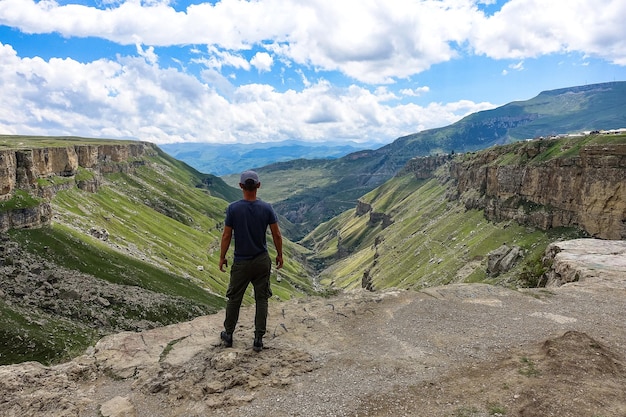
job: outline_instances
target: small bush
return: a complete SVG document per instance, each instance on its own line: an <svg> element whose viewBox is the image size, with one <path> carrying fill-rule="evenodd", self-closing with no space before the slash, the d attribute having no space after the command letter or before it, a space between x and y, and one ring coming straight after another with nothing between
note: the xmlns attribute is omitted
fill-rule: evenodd
<svg viewBox="0 0 626 417"><path fill-rule="evenodd" d="M530 358L526 357L522 357L521 360L522 366L519 370L519 374L529 377L534 377L539 376L540 372L535 366L535 365Z"/></svg>

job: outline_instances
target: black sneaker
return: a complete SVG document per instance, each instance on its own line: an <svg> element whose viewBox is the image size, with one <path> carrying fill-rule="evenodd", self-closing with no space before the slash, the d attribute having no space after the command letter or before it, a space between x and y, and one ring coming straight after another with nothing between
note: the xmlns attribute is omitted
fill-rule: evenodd
<svg viewBox="0 0 626 417"><path fill-rule="evenodd" d="M262 338L258 337L254 339L253 348L253 349L255 352L259 352L263 349L263 345Z"/></svg>
<svg viewBox="0 0 626 417"><path fill-rule="evenodd" d="M233 338L232 333L227 333L226 331L222 331L220 335L221 340L224 342L225 347L232 347L233 343Z"/></svg>

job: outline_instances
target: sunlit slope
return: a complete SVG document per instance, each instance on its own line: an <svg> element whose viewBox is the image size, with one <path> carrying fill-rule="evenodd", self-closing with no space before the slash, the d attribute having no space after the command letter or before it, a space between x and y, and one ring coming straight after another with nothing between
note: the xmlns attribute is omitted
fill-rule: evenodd
<svg viewBox="0 0 626 417"><path fill-rule="evenodd" d="M147 164L137 167L133 174L119 173L106 175L104 186L95 194L85 193L75 188L61 192L54 199L55 210L61 223L83 230L103 228L109 232L109 245L134 257L191 280L209 291L223 296L228 282L228 275L218 270L219 245L227 201L213 196L215 184L222 181L214 177L214 183L206 190L202 181L206 176L161 152ZM305 289L310 287L307 274L297 261L287 264L283 273L285 278L279 285L279 294L286 296L300 291L294 289L293 284ZM292 259L298 257L302 249L285 241L287 255ZM226 192L221 189L219 194L225 194L231 201L242 197L240 190ZM270 249L273 255L273 247L270 243Z"/></svg>
<svg viewBox="0 0 626 417"><path fill-rule="evenodd" d="M62 185L51 200L54 217L50 225L39 229L12 229L7 234L13 253L3 256L0 266L5 274L15 274L19 278L10 290L3 287L5 297L0 299L0 364L34 360L48 363L66 359L78 353L107 333L153 327L191 319L200 315L214 313L223 308L229 274L218 270L219 245L227 202L241 197L241 191L228 186L219 178L203 174L161 152L133 163L133 168L102 175L97 192L88 192L67 184L69 179L63 176L45 179L47 185ZM284 244L286 266L271 278L274 298L287 299L312 293L312 283L304 261L307 250L286 240ZM75 181L94 179L94 172L80 168ZM250 305L254 300L251 288L243 302ZM63 287L60 283L72 280L76 288ZM269 238L272 259L276 253ZM28 302L19 302L19 297L28 297Z"/></svg>
<svg viewBox="0 0 626 417"><path fill-rule="evenodd" d="M305 238L303 243L313 248L317 255L313 261L320 267L325 266L319 277L321 284L341 288L360 288L367 281L375 289L394 287L418 289L431 286L462 282L484 282L523 285L532 285L540 269L539 260L547 244L560 236L573 236L578 232L567 230L556 230L545 232L520 226L513 222L491 223L484 219L482 211L474 210L467 211L458 201L449 201L446 197L447 187L436 179L418 181L411 174L400 177L396 177L364 196L361 201L371 205L372 211L389 215L394 223L384 228L382 223L371 224L369 212L359 216L356 209L347 211L340 216L320 226ZM495 277L486 275L486 254L504 244L519 246L525 250L525 256L511 272Z"/></svg>

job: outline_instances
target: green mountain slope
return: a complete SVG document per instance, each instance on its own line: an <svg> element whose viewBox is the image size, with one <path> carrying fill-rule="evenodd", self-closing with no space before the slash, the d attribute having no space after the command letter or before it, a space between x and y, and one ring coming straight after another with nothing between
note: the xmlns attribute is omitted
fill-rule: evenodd
<svg viewBox="0 0 626 417"><path fill-rule="evenodd" d="M346 289L365 287L376 289L395 287L413 289L463 282L483 282L525 286L534 284L541 267L539 262L547 244L559 238L580 236L580 231L561 229L546 232L518 225L514 222L494 223L485 220L483 212L478 210L466 210L459 201L450 201L446 196L450 189L436 179L418 180L411 174L393 178L360 199L371 206L373 211L389 215L393 222L385 227L383 223L372 224L369 214L359 215L357 209L352 209L318 227L303 240L303 244L311 247L316 255L310 262L322 270L319 280L322 285ZM489 278L486 273L486 255L504 244L520 246L526 255L512 272Z"/></svg>
<svg viewBox="0 0 626 417"><path fill-rule="evenodd" d="M104 334L126 330L137 330L173 323L216 312L224 306L228 275L218 270L219 244L227 202L241 198L241 192L227 185L219 178L201 173L157 149L153 156L131 161L134 169L123 169L103 174L97 192L85 192L71 183L94 176L91 171L80 168L74 177L50 177L40 182L47 186L60 186L51 200L54 217L49 227L29 229L13 229L3 235L0 244L0 276L2 281L0 303L0 363L36 360L49 363L74 355L84 349ZM285 299L313 293L311 281L304 260L307 250L286 240L284 247L286 263L280 274L280 283L274 277L272 287L275 297ZM15 205L8 200L0 209L9 209ZM251 288L244 302L253 303ZM67 142L61 141L47 146L67 146ZM270 253L275 256L270 242Z"/></svg>
<svg viewBox="0 0 626 417"><path fill-rule="evenodd" d="M399 138L392 143L376 150L357 152L332 161L307 161L301 160L269 165L258 170L264 181L272 191L269 199L286 218L297 226L291 229L297 232L291 236L294 240L301 238L318 224L330 219L338 213L354 207L357 197L384 183L399 171L410 158L441 153L446 154L480 150L497 144L503 144L523 139L565 133L626 127L626 82L612 82L543 92L533 99L511 103L492 110L475 113L449 126L425 131ZM233 177L225 177L228 183L236 182ZM315 179L308 181L308 172Z"/></svg>
<svg viewBox="0 0 626 417"><path fill-rule="evenodd" d="M588 237L591 229L600 235L606 235L623 225L624 195L623 183L626 135L612 133L519 142L470 153L414 159L393 178L360 198L355 207L320 225L301 241L313 252L309 261L320 273L318 278L322 285L340 289L365 287L371 289L395 287L413 289L453 283L483 282L517 287L540 285L543 269L541 259L548 244L556 240ZM489 254L500 249L516 247L519 258L512 269L488 271ZM600 232L596 223L599 217L617 220L608 224ZM531 179L534 168L546 182L540 183ZM549 213L557 222L545 222L542 213ZM590 223L583 217L591 212L595 213ZM494 205L500 206L499 216L494 216ZM601 209L596 212L592 206L597 202ZM493 197L497 194L502 198L498 204ZM569 178L576 187L566 186Z"/></svg>

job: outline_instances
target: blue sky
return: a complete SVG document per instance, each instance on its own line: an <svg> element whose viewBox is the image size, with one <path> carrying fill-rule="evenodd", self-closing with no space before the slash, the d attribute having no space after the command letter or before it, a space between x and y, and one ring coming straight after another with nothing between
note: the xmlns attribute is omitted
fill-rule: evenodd
<svg viewBox="0 0 626 417"><path fill-rule="evenodd" d="M245 143L287 140L386 143L404 135L453 123L467 114L532 97L545 90L626 79L626 1L605 0L600 8L595 0L261 0L254 1L118 0L0 0L0 134L68 135L146 140L159 144L184 142Z"/></svg>

